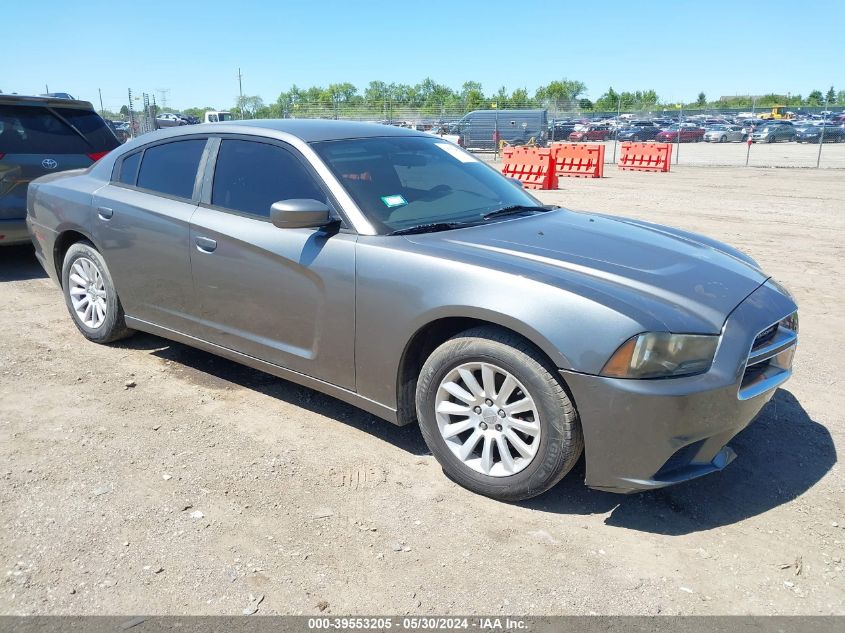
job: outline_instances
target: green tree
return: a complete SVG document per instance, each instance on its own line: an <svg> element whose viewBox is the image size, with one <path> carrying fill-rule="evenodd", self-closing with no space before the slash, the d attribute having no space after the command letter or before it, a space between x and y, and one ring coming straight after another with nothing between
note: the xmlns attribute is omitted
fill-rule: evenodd
<svg viewBox="0 0 845 633"><path fill-rule="evenodd" d="M696 104L698 107L705 107L707 104L706 94L704 92L700 92L698 95L697 99Z"/></svg>
<svg viewBox="0 0 845 633"><path fill-rule="evenodd" d="M482 85L478 82L472 81L468 81L463 84L460 96L463 103L463 107L465 112L471 111L484 108L487 103L482 90Z"/></svg>
<svg viewBox="0 0 845 633"><path fill-rule="evenodd" d="M616 111L619 104L620 96L611 86L607 91L597 99L594 105L595 109L601 111Z"/></svg>
<svg viewBox="0 0 845 633"><path fill-rule="evenodd" d="M806 100L807 105L815 106L822 105L824 101L824 97L821 91L817 90L813 90L808 96Z"/></svg>
<svg viewBox="0 0 845 633"><path fill-rule="evenodd" d="M837 92L836 101L836 103L840 105L845 105L845 90L841 90Z"/></svg>
<svg viewBox="0 0 845 633"><path fill-rule="evenodd" d="M512 92L509 100L510 102L510 107L521 108L530 107L536 105L529 96L527 90L524 88L518 88Z"/></svg>
<svg viewBox="0 0 845 633"><path fill-rule="evenodd" d="M120 115L125 117L129 115L129 110L127 105L122 105L119 112Z"/></svg>
<svg viewBox="0 0 845 633"><path fill-rule="evenodd" d="M265 107L263 100L260 96L244 96L242 97L238 97L234 110L243 118L255 118L259 110Z"/></svg>
<svg viewBox="0 0 845 633"><path fill-rule="evenodd" d="M832 104L836 103L837 99L837 96L833 86L830 86L825 98L827 103Z"/></svg>
<svg viewBox="0 0 845 633"><path fill-rule="evenodd" d="M569 108L573 108L578 98L586 92L586 86L582 81L564 79L552 82L545 86L538 88L535 95L536 100L559 108L564 107Z"/></svg>

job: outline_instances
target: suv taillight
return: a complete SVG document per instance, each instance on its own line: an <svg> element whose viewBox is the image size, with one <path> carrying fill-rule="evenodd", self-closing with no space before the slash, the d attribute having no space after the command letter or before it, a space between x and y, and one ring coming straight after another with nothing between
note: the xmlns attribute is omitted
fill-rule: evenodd
<svg viewBox="0 0 845 633"><path fill-rule="evenodd" d="M92 161L96 162L106 155L109 151L102 151L100 152L88 153L87 155Z"/></svg>

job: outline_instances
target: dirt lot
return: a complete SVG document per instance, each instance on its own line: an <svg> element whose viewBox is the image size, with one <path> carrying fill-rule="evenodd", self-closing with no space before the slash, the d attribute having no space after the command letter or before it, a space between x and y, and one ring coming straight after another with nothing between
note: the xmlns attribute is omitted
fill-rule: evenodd
<svg viewBox="0 0 845 633"><path fill-rule="evenodd" d="M629 215L704 232L745 249L794 292L801 307L801 340L794 377L751 426L732 443L740 457L722 473L667 490L623 497L584 489L582 465L552 491L528 503L507 505L470 494L446 480L413 427L397 428L325 396L158 338L142 334L111 348L87 343L73 327L58 290L45 278L28 249L0 250L0 499L0 614L226 613L326 613L703 614L845 614L845 489L836 449L845 442L841 375L845 374L845 323L840 311L845 290L845 173L840 171L681 168L667 174L618 173L614 168L603 181L571 179L541 198L577 208Z"/></svg>

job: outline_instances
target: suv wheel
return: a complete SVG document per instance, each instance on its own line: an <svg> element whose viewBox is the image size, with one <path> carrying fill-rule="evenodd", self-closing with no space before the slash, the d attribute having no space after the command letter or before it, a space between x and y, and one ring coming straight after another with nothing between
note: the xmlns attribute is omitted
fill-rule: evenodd
<svg viewBox="0 0 845 633"><path fill-rule="evenodd" d="M87 339L99 343L109 343L126 337L133 333L125 324L123 309L115 290L107 265L99 252L89 242L79 242L70 246L65 256L62 271L62 287L67 307L76 326Z"/></svg>
<svg viewBox="0 0 845 633"><path fill-rule="evenodd" d="M448 477L472 491L503 501L517 501L538 495L552 487L570 471L580 457L583 447L582 433L577 414L554 369L532 346L518 336L490 327L480 327L463 332L442 344L429 356L421 371L416 392L416 409L423 437Z"/></svg>

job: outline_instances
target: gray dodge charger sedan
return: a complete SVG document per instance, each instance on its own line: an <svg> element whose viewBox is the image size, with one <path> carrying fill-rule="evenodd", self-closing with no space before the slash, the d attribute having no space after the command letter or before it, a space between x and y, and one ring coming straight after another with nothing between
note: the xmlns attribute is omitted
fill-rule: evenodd
<svg viewBox="0 0 845 633"><path fill-rule="evenodd" d="M795 301L748 256L711 239L664 226L547 206L456 145L425 133L385 126L332 121L268 120L181 127L146 135L113 151L90 168L41 177L28 189L28 224L40 263L62 289L71 318L86 339L109 344L138 329L191 345L324 392L398 424L418 422L424 438L448 476L473 491L502 500L526 499L551 488L585 455L587 486L624 493L665 486L722 469L736 456L726 444L751 421L790 374L798 327Z"/></svg>

